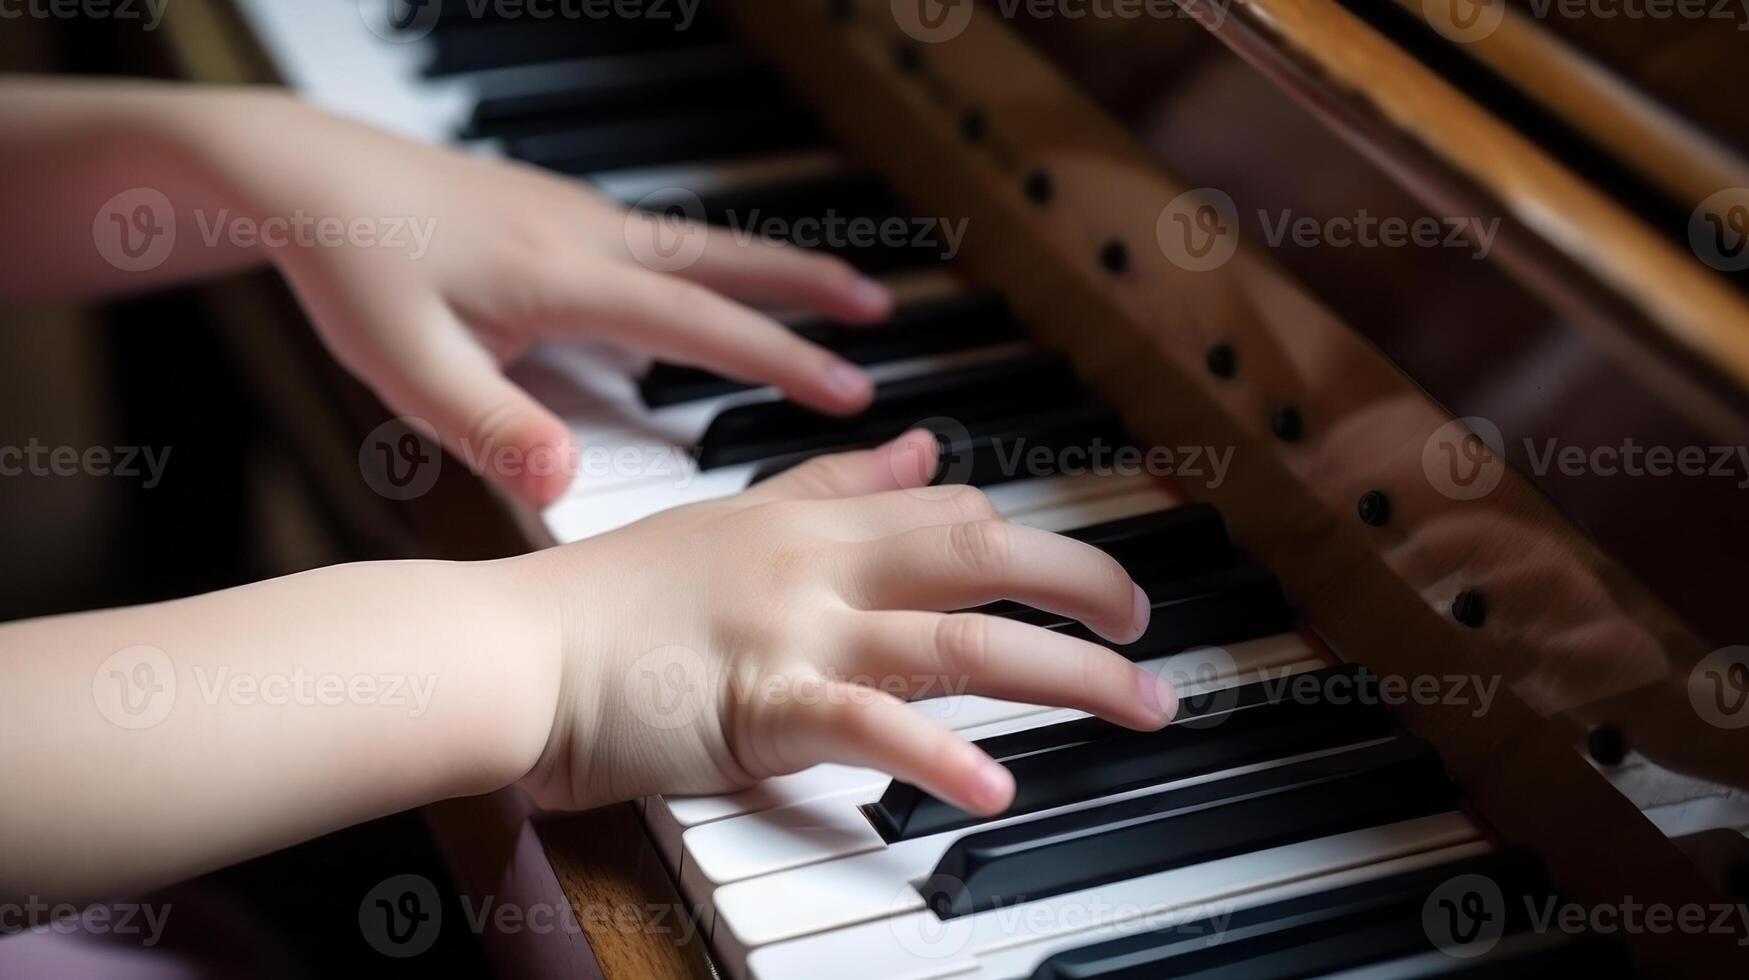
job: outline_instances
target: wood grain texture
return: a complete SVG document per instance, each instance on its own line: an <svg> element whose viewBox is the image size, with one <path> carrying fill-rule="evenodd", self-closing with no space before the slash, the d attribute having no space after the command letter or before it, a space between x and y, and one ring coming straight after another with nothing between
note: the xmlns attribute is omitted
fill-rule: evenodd
<svg viewBox="0 0 1749 980"><path fill-rule="evenodd" d="M1489 192L1514 217L1639 307L1651 324L1741 385L1749 389L1749 302L1689 253L1671 244L1606 195L1569 171L1525 136L1508 127L1332 0L1245 0L1224 18L1229 25L1240 18L1321 73L1328 87L1364 103ZM1186 0L1186 6L1196 9L1201 0Z"/></svg>
<svg viewBox="0 0 1749 980"><path fill-rule="evenodd" d="M536 820L535 825L554 871L587 935L599 968L609 980L629 978L683 978L712 980L714 973L691 912L681 900L673 882L650 841L633 804L622 804L585 814Z"/></svg>
<svg viewBox="0 0 1749 980"><path fill-rule="evenodd" d="M1504 7L1498 27L1486 35L1462 43L1462 50L1498 72L1574 127L1623 160L1686 207L1693 208L1720 189L1749 186L1749 161L1539 24L1521 9ZM1454 15L1468 22L1482 16L1478 0L1447 0ZM1417 17L1425 17L1423 0L1395 0Z"/></svg>
<svg viewBox="0 0 1749 980"><path fill-rule="evenodd" d="M1220 487L1180 480L1188 494L1217 503L1243 544L1280 576L1313 625L1344 658L1405 679L1467 674L1501 681L1500 697L1482 713L1452 701L1403 706L1403 721L1436 743L1465 794L1502 836L1545 857L1564 889L1579 902L1601 905L1654 895L1672 905L1721 899L1677 850L1573 750L1585 725L1606 711L1643 750L1742 782L1743 739L1702 724L1686 700L1687 673L1704 651L1697 639L1508 470L1484 497L1462 501L1436 491L1424 453L1451 418L1263 254L1240 244L1230 262L1192 269L1156 233L1188 190L990 16L980 13L952 40L918 45L874 7L848 25L831 22L821 4L739 3L742 26L821 108L840 135L926 214L969 219L963 257L978 278L1002 290L1043 341L1068 352L1087 381L1122 410L1131 430L1150 445L1232 448L1234 463ZM1726 937L1685 938L1630 936L1637 962L1652 975L1681 977L1742 974L1745 954ZM1462 588L1480 588L1492 603L1483 629L1460 628L1449 615L1453 598ZM1390 526L1369 529L1353 517L1357 498L1383 487L1394 502ZM1203 369L1204 355L1216 342L1232 345L1242 366L1236 380L1219 379ZM1293 445L1276 441L1269 420L1284 405L1299 409L1307 433ZM1036 169L1050 173L1055 194L1043 208L1027 202L1022 178ZM973 106L987 119L985 139L971 146L959 135L958 116ZM1128 243L1129 268L1113 276L1097 258L1111 240ZM924 67L909 74L895 65L901 46Z"/></svg>

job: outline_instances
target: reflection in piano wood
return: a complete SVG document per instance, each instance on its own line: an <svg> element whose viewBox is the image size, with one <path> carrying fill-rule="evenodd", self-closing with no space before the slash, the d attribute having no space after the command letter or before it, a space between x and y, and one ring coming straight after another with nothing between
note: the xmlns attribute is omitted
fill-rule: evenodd
<svg viewBox="0 0 1749 980"><path fill-rule="evenodd" d="M1069 712L961 695L916 703L1005 761L1020 789L1011 811L982 822L875 772L827 765L720 798L653 798L599 815L533 815L513 798L452 803L433 812L466 890L571 909L589 948L486 930L495 951L516 973L638 975L1095 977L1160 976L1743 975L1742 929L1598 927L1628 901L1671 910L1729 908L1745 884L1743 701L1749 658L1736 590L1749 540L1733 480L1634 478L1537 466L1538 446L1743 446L1749 327L1731 222L1749 196L1744 134L1700 73L1647 65L1731 65L1730 23L1668 22L1646 37L1532 6L1278 0L1154 7L1132 16L1066 16L1074 4L721 3L686 19L525 16L535 5L236 2L236 22L276 76L329 108L413 134L556 169L626 202L784 234L827 220L957 222L964 243L830 236L820 243L894 285L902 306L887 332L800 321L795 328L868 367L880 391L867 415L827 420L720 377L593 350L544 350L520 375L593 447L618 447L543 515L521 515L533 544L579 540L679 503L729 494L812 455L930 424L947 443L941 479L980 484L1008 519L1081 537L1117 554L1155 600L1153 629L1126 653L1179 682L1186 717L1160 734L1124 733ZM1091 445L1205 447L1231 461L1218 478L1062 466ZM686 930L596 912L680 907ZM1413 696L1428 681L1456 677L1489 697ZM195 32L232 23L198 7L170 27ZM1067 630L1032 609L991 610Z"/></svg>

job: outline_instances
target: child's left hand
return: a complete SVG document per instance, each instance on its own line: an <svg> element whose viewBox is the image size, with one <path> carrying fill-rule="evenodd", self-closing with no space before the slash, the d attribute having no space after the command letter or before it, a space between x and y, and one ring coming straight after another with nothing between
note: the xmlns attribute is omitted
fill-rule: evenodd
<svg viewBox="0 0 1749 980"><path fill-rule="evenodd" d="M676 363L699 366L745 381L772 384L797 401L833 414L861 410L873 392L863 372L740 301L817 312L850 322L875 323L891 312L888 292L839 260L699 226L664 227L599 196L580 183L517 165L428 148L289 104L273 138L314 150L297 154L297 168L265 158L234 169L246 175L246 194L265 215L409 216L429 231L428 248L296 246L273 253L330 349L396 411L431 423L451 451L471 464L499 450L570 453L569 427L504 376L500 368L538 340L605 340ZM562 493L569 476L553 467L525 467L506 481L530 501L543 505ZM686 235L698 258L668 272L650 251L651 235Z"/></svg>

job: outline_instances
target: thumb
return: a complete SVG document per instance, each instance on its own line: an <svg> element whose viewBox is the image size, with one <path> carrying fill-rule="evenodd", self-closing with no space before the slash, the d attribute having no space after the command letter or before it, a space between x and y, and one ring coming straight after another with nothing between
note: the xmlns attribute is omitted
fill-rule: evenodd
<svg viewBox="0 0 1749 980"><path fill-rule="evenodd" d="M860 496L929 485L935 474L939 449L936 437L926 430L916 428L875 449L818 457L765 481L747 492L747 496L759 499L816 499Z"/></svg>

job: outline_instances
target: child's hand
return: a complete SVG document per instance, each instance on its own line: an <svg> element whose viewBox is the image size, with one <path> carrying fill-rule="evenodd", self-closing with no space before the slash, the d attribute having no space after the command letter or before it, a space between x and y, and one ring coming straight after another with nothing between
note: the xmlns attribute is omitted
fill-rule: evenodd
<svg viewBox="0 0 1749 980"><path fill-rule="evenodd" d="M670 511L619 531L526 559L564 614L562 680L554 731L540 762L523 781L545 807L579 808L656 793L719 793L826 761L877 767L976 813L994 813L1008 806L1015 788L1007 771L951 732L902 705L902 698L962 692L1079 708L1131 727L1154 730L1168 722L1177 704L1170 685L1106 648L1029 625L973 613L941 613L1008 597L1079 619L1115 643L1133 642L1146 627L1148 603L1117 562L1089 545L1001 520L978 490L962 487L924 488L938 451L928 433L913 433L879 449L817 460L735 497Z"/></svg>
<svg viewBox="0 0 1749 980"><path fill-rule="evenodd" d="M751 382L775 385L795 400L831 413L865 408L873 389L863 372L737 301L819 313L849 322L876 323L890 313L891 295L838 260L676 221L633 217L573 179L415 143L318 112L282 94L256 89L193 88L153 84L0 79L0 129L9 141L0 172L0 266L0 295L65 295L144 287L213 275L270 258L288 278L330 349L397 412L429 421L452 452L539 504L563 493L575 449L567 426L501 374L501 367L537 341L599 340ZM123 246L143 240L152 249L138 267ZM493 461L507 457L522 464L492 473ZM667 260L663 245L678 246L679 262Z"/></svg>
<svg viewBox="0 0 1749 980"><path fill-rule="evenodd" d="M669 275L639 263L645 237L664 232L573 181L525 167L426 147L292 105L253 147L234 148L244 194L260 214L412 219L400 246L296 245L273 252L332 351L399 413L430 421L449 449L471 465L506 447L533 462L540 452L571 452L568 426L502 375L500 368L538 340L599 340L748 381L773 384L797 401L834 414L862 409L873 392L863 372L736 300L818 312L850 322L878 322L890 312L890 295L839 260L720 232L701 234L702 255ZM506 481L531 502L546 504L563 492L568 475L531 464ZM424 248L415 240L414 229L430 235Z"/></svg>

